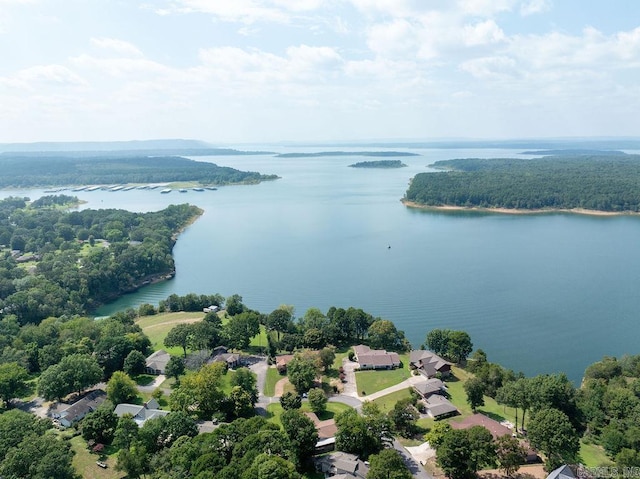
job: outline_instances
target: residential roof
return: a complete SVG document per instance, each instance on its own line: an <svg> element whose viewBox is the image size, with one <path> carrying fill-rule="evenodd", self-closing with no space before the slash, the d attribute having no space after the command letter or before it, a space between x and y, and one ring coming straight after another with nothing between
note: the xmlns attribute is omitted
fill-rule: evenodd
<svg viewBox="0 0 640 479"><path fill-rule="evenodd" d="M122 403L117 405L114 412L118 417L122 417L125 414L130 414L138 425L141 426L148 420L167 415L171 412L149 407L153 405L157 405L156 401L153 399L143 405L138 405Z"/></svg>
<svg viewBox="0 0 640 479"><path fill-rule="evenodd" d="M481 413L477 413L468 417L467 417L460 421L450 422L453 429L467 429L471 427L479 425L484 427L490 431L494 439L506 435L512 435L513 431L507 427Z"/></svg>
<svg viewBox="0 0 640 479"><path fill-rule="evenodd" d="M100 389L98 389L90 392L81 399L75 402L67 408L60 412L59 416L61 419L65 419L71 423L83 417L87 414L97 409L106 399L106 392Z"/></svg>
<svg viewBox="0 0 640 479"><path fill-rule="evenodd" d="M355 455L342 452L333 453L315 458L316 468L325 474L329 474L334 477L344 474L348 478L358 477L365 479L368 472L368 466Z"/></svg>
<svg viewBox="0 0 640 479"><path fill-rule="evenodd" d="M568 465L563 465L553 471L548 475L546 479L576 479L576 476Z"/></svg>
<svg viewBox="0 0 640 479"><path fill-rule="evenodd" d="M438 394L432 394L426 401L429 412L434 418L437 417L458 412L457 408L446 398Z"/></svg>
<svg viewBox="0 0 640 479"><path fill-rule="evenodd" d="M388 352L385 350L374 350L365 345L358 345L353 347L356 358L361 365L363 364L377 366L399 366L401 362L398 354L394 352Z"/></svg>
<svg viewBox="0 0 640 479"><path fill-rule="evenodd" d="M432 394L437 393L445 389L445 385L441 380L436 378L432 378L428 379L421 376L413 385L416 390L417 391L424 396Z"/></svg>
<svg viewBox="0 0 640 479"><path fill-rule="evenodd" d="M318 418L316 414L312 412L304 412L305 415L311 419L314 423L318 432L319 440L322 440L330 438L335 437L337 432L337 428L335 424L335 420L331 419L326 420L322 421Z"/></svg>
<svg viewBox="0 0 640 479"><path fill-rule="evenodd" d="M155 352L146 358L146 367L155 370L164 372L165 368L171 357L169 353L162 349Z"/></svg>
<svg viewBox="0 0 640 479"><path fill-rule="evenodd" d="M292 355L278 355L280 356L276 356L276 365L279 366L285 366L292 360L294 356Z"/></svg>
<svg viewBox="0 0 640 479"><path fill-rule="evenodd" d="M417 365L417 366L429 364L433 366L436 370L440 370L445 366L449 366L452 364L431 351L425 350L412 350L410 353L410 362Z"/></svg>

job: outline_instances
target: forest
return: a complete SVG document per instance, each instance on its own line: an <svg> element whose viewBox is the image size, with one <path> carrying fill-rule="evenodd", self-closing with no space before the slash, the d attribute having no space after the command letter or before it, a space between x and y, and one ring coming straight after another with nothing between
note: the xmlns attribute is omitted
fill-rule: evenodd
<svg viewBox="0 0 640 479"><path fill-rule="evenodd" d="M329 157L356 156L373 157L397 157L420 156L416 153L393 151L323 151L325 152L301 153L303 152L287 153L280 153L275 156L279 158L306 158Z"/></svg>
<svg viewBox="0 0 640 479"><path fill-rule="evenodd" d="M65 154L5 153L0 156L0 164L2 171L0 178L0 188L22 188L102 184L103 185L129 183L197 182L203 185L222 185L243 183L247 184L276 179L277 175L264 175L257 172L247 172L206 162L201 162L178 156L145 156L138 154L134 156L116 153L86 154L79 153L75 155Z"/></svg>
<svg viewBox="0 0 640 479"><path fill-rule="evenodd" d="M349 167L358 168L397 168L406 167L407 165L403 163L399 160L379 160L375 161L368 161L358 162L354 164L349 165Z"/></svg>
<svg viewBox="0 0 640 479"><path fill-rule="evenodd" d="M443 171L432 173L420 173L413 178L405 195L406 201L428 206L447 206L520 209L564 209L583 209L610 212L640 212L640 156L634 155L601 153L596 155L552 156L536 159L458 159L439 161L430 166Z"/></svg>
<svg viewBox="0 0 640 479"><path fill-rule="evenodd" d="M37 323L46 317L89 313L94 308L103 303L160 277L174 274L174 262L171 254L177 233L203 212L199 208L187 204L170 206L159 212L135 213L116 209L71 211L59 208L60 201L74 203L78 199L66 196L45 196L30 204L27 198L10 197L0 202L0 316L14 315L20 324Z"/></svg>

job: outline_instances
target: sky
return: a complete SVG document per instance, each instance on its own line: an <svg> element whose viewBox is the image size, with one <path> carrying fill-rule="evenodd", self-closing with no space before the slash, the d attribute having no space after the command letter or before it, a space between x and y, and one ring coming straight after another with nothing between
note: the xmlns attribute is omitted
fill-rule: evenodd
<svg viewBox="0 0 640 479"><path fill-rule="evenodd" d="M137 0L0 0L0 142L139 140L165 138L199 139L220 145L288 141L391 140L468 138L487 139L610 136L640 136L640 1L634 0Z"/></svg>

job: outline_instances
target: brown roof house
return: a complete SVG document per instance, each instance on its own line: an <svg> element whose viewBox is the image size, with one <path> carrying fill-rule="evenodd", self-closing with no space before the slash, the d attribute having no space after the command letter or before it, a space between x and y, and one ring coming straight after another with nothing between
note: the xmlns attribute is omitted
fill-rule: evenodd
<svg viewBox="0 0 640 479"><path fill-rule="evenodd" d="M219 346L213 349L211 359L207 362L211 363L218 362L224 362L229 369L236 368L240 363L240 355L235 353L229 353L227 348L224 346Z"/></svg>
<svg viewBox="0 0 640 479"><path fill-rule="evenodd" d="M434 353L427 350L412 350L410 353L410 362L411 368L415 369L428 378L432 378L438 375L445 377L449 375L451 371L451 363L450 363Z"/></svg>
<svg viewBox="0 0 640 479"><path fill-rule="evenodd" d="M166 366L169 361L171 357L167 351L161 349L161 350L155 352L146 358L146 366L145 370L148 374L161 375L165 373Z"/></svg>
<svg viewBox="0 0 640 479"><path fill-rule="evenodd" d="M394 352L388 352L385 350L373 350L365 345L358 345L353 347L355 358L359 365L359 369L394 369L401 366L401 362L398 354Z"/></svg>

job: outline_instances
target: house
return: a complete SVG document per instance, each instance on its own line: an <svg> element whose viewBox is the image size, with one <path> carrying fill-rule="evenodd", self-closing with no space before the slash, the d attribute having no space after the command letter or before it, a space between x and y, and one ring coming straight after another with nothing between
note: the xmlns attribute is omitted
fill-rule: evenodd
<svg viewBox="0 0 640 479"><path fill-rule="evenodd" d="M460 421L450 422L453 429L467 429L477 425L482 426L489 430L494 439L506 435L514 436L514 432L512 429L501 423L492 419L485 415L480 413L473 414L475 415L467 417ZM525 454L524 459L527 464L539 462L540 459L536 450L532 448L527 441L520 441L525 450Z"/></svg>
<svg viewBox="0 0 640 479"><path fill-rule="evenodd" d="M210 312L214 313L219 311L219 306L215 305L211 305L208 307L203 308L203 312L206 313L210 313Z"/></svg>
<svg viewBox="0 0 640 479"><path fill-rule="evenodd" d="M91 412L95 411L106 399L106 392L102 390L98 389L90 392L81 399L75 402L54 416L54 418L60 426L67 428L79 421Z"/></svg>
<svg viewBox="0 0 640 479"><path fill-rule="evenodd" d="M119 418L126 414L130 414L138 425L140 428L147 420L168 415L171 411L160 410L158 402L153 398L142 405L143 406L123 403L117 405L114 412Z"/></svg>
<svg viewBox="0 0 640 479"><path fill-rule="evenodd" d="M459 414L459 412L455 406L444 396L437 394L432 394L425 401L427 412L428 415L435 419L440 419Z"/></svg>
<svg viewBox="0 0 640 479"><path fill-rule="evenodd" d="M354 356L359 365L359 369L393 369L401 366L401 362L398 354L394 352L388 352L385 350L373 350L365 345L354 346Z"/></svg>
<svg viewBox="0 0 640 479"><path fill-rule="evenodd" d="M219 362L224 362L228 368L232 369L237 367L240 363L240 355L233 353L229 353L227 348L224 346L219 346L213 349L212 355L208 363Z"/></svg>
<svg viewBox="0 0 640 479"><path fill-rule="evenodd" d="M155 352L146 358L146 365L145 372L149 374L160 375L165 374L166 365L169 361L171 357L166 351L161 349L161 350Z"/></svg>
<svg viewBox="0 0 640 479"><path fill-rule="evenodd" d="M563 465L553 471L548 475L546 479L576 479L576 475L574 473L568 465Z"/></svg>
<svg viewBox="0 0 640 479"><path fill-rule="evenodd" d="M421 375L413 385L414 389L421 395L423 399L426 399L433 394L440 394L446 391L446 387L444 383L439 379L435 378L427 378Z"/></svg>
<svg viewBox="0 0 640 479"><path fill-rule="evenodd" d="M354 478L365 479L370 468L355 455L342 452L338 452L317 457L314 460L316 470L325 474L325 477L342 478Z"/></svg>
<svg viewBox="0 0 640 479"><path fill-rule="evenodd" d="M476 413L458 422L453 421L450 423L453 429L467 429L477 425L482 426L491 432L494 439L506 435L511 436L514 432L513 430L481 413Z"/></svg>
<svg viewBox="0 0 640 479"><path fill-rule="evenodd" d="M307 417L312 420L315 426L318 433L319 440L323 440L335 437L337 430L334 419L330 419L322 421L318 418L316 414L312 412L303 412Z"/></svg>
<svg viewBox="0 0 640 479"><path fill-rule="evenodd" d="M276 369L277 367L279 373L282 374L286 374L286 371L288 363L292 360L294 356L289 354L290 355L282 355L276 356Z"/></svg>
<svg viewBox="0 0 640 479"><path fill-rule="evenodd" d="M412 369L415 369L428 378L432 378L439 374L440 376L445 377L449 375L451 371L451 363L450 363L434 353L427 350L412 350L410 353L410 365Z"/></svg>

